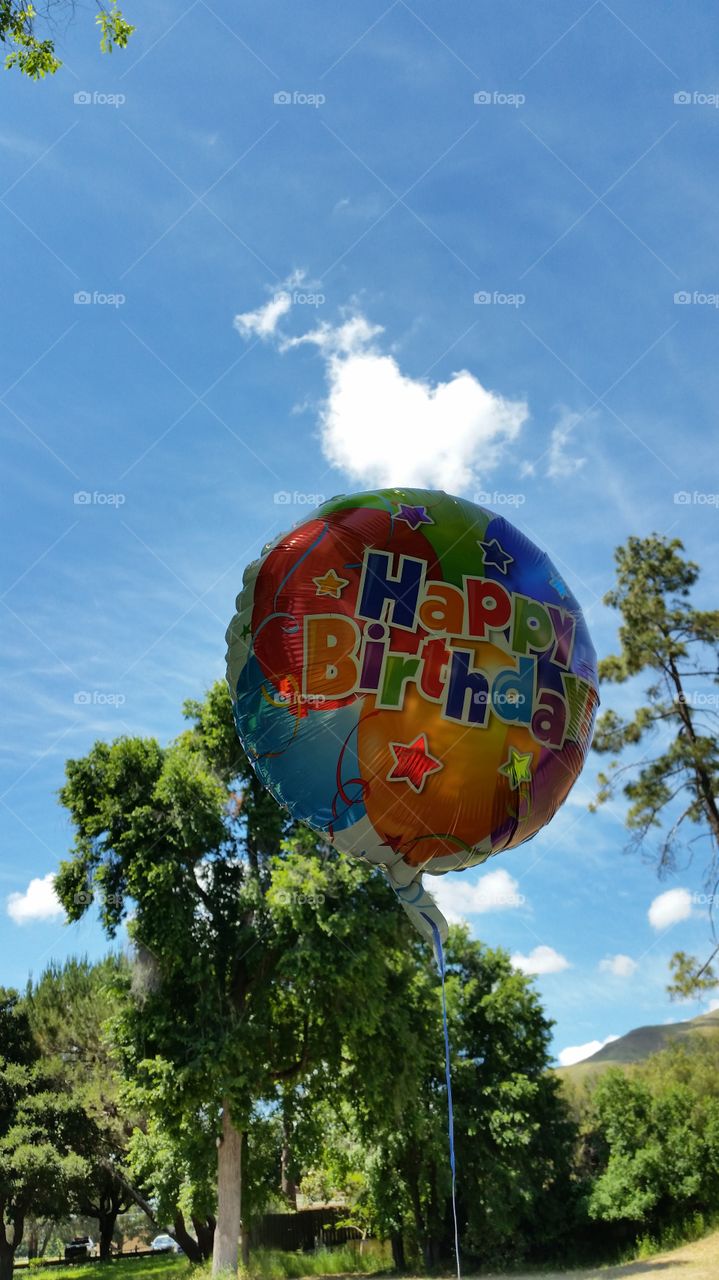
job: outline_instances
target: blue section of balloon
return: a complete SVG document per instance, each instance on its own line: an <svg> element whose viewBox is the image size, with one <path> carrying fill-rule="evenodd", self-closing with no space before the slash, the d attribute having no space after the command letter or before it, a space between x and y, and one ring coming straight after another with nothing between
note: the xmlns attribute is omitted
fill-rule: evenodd
<svg viewBox="0 0 719 1280"><path fill-rule="evenodd" d="M360 820L366 813L360 782L360 766L357 754L357 734L361 701L332 710L308 710L299 718L289 714L280 694L263 673L255 657L251 655L239 678L235 706L236 727L241 738L254 746L250 757L259 778L296 819L317 828L341 830ZM318 732L317 717L321 717L322 732Z"/></svg>

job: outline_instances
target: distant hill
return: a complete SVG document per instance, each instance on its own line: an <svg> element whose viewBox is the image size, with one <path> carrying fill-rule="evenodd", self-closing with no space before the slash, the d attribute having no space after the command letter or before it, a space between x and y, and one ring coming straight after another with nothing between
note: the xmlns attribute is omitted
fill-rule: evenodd
<svg viewBox="0 0 719 1280"><path fill-rule="evenodd" d="M642 1061L657 1052L668 1047L672 1043L684 1040L695 1034L709 1034L719 1032L719 1009L689 1020L670 1024L639 1027L604 1046L590 1057L571 1066L556 1068L556 1074L564 1079L578 1082L587 1076L598 1073L612 1066L621 1066Z"/></svg>

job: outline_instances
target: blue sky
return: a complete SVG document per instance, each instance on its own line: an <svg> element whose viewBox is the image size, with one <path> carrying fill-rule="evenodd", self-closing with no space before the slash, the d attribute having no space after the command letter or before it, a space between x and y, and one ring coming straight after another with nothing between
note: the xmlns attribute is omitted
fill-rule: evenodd
<svg viewBox="0 0 719 1280"><path fill-rule="evenodd" d="M106 947L94 921L64 927L42 882L68 848L71 833L55 798L66 759L117 733L174 735L181 704L224 673L224 636L246 561L319 498L385 481L445 485L500 509L550 552L585 609L599 655L613 651L617 621L600 601L613 579L612 549L630 534L672 533L703 566L699 602L716 601L717 475L714 408L717 401L716 145L718 76L714 6L700 1L681 13L643 1L616 6L374 2L358 7L158 3L126 13L139 27L127 51L101 57L90 11L58 33L64 70L42 85L0 75L4 340L0 353L0 414L5 462L2 664L5 700L0 818L0 982L20 984L52 958ZM587 813L597 761L592 759L565 809L533 843L455 881L450 904L484 939L545 963L537 980L556 1029L557 1051L706 1010L710 1004L671 1005L664 991L668 956L679 947L700 952L708 938L698 861L660 885L651 866L623 852L622 807ZM604 689L604 706L630 707L637 690ZM678 890L674 898L647 914L657 895Z"/></svg>

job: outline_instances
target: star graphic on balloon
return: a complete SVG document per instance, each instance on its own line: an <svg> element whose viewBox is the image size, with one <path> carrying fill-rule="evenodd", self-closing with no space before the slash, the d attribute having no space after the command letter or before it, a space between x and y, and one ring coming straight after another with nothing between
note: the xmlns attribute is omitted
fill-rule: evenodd
<svg viewBox="0 0 719 1280"><path fill-rule="evenodd" d="M385 838L382 842L382 847L387 847L391 848L393 852L400 852L404 839L404 835L393 835L388 833L384 833Z"/></svg>
<svg viewBox="0 0 719 1280"><path fill-rule="evenodd" d="M502 548L496 538L489 541L478 541L478 544L484 554L484 567L492 566L497 568L501 572L506 574L508 565L512 563L514 559L511 555Z"/></svg>
<svg viewBox="0 0 719 1280"><path fill-rule="evenodd" d="M568 595L568 589L566 584L557 572L551 577L549 579L549 585L552 586L559 596L563 599Z"/></svg>
<svg viewBox="0 0 719 1280"><path fill-rule="evenodd" d="M443 768L443 764L429 753L426 734L422 733L412 742L407 745L391 741L389 745L395 761L387 776L387 781L407 781L415 792L421 793L427 776Z"/></svg>
<svg viewBox="0 0 719 1280"><path fill-rule="evenodd" d="M532 782L531 766L534 755L530 752L525 754L518 751L514 747L510 747L509 757L507 761L499 767L498 772L508 778L510 785L513 790L518 788L522 782Z"/></svg>
<svg viewBox="0 0 719 1280"><path fill-rule="evenodd" d="M402 503L397 503L399 509L395 516L395 520L401 520L407 523L412 530L416 530L421 524L434 524L433 520L428 514L425 506L419 505L409 505Z"/></svg>
<svg viewBox="0 0 719 1280"><path fill-rule="evenodd" d="M251 635L251 626L245 622L241 630L241 638L245 640L250 633Z"/></svg>
<svg viewBox="0 0 719 1280"><path fill-rule="evenodd" d="M316 593L317 596L329 596L339 600L342 590L349 584L349 580L340 577L334 569L330 569L323 576L312 578L317 588Z"/></svg>

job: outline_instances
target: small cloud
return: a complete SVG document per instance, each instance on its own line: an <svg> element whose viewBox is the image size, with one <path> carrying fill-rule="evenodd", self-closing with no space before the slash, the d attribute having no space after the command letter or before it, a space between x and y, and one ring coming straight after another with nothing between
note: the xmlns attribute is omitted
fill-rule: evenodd
<svg viewBox="0 0 719 1280"><path fill-rule="evenodd" d="M653 900L648 911L648 920L652 927L659 932L663 930L692 916L692 899L689 891L683 888L677 888L662 893Z"/></svg>
<svg viewBox="0 0 719 1280"><path fill-rule="evenodd" d="M713 998L709 1000L708 1011L709 1012L719 1011L719 998Z"/></svg>
<svg viewBox="0 0 719 1280"><path fill-rule="evenodd" d="M33 878L24 893L18 892L11 893L8 897L6 907L7 913L16 924L21 925L61 918L65 915L55 891L53 874L49 873L44 878Z"/></svg>
<svg viewBox="0 0 719 1280"><path fill-rule="evenodd" d="M547 974L560 972L570 967L569 961L552 947L545 945L538 945L527 956L517 952L511 956L511 963L514 968L520 970L526 974Z"/></svg>
<svg viewBox="0 0 719 1280"><path fill-rule="evenodd" d="M239 314L234 318L234 326L243 337L248 338L255 336L265 339L270 338L275 332L280 319L290 311L292 304L291 295L286 292L279 292L264 305L253 311Z"/></svg>
<svg viewBox="0 0 719 1280"><path fill-rule="evenodd" d="M551 478L564 478L573 474L585 464L586 458L570 453L569 448L574 429L581 420L586 419L587 415L569 411L564 411L551 433L548 452L547 475Z"/></svg>
<svg viewBox="0 0 719 1280"><path fill-rule="evenodd" d="M609 973L616 977L623 978L627 978L632 976L638 967L638 962L627 955L620 953L607 957L599 962L599 971Z"/></svg>
<svg viewBox="0 0 719 1280"><path fill-rule="evenodd" d="M462 923L467 916L515 908L524 904L526 900L520 892L518 881L503 868L485 874L477 882L470 882L464 877L443 876L432 888L432 894L446 918L453 923Z"/></svg>
<svg viewBox="0 0 719 1280"><path fill-rule="evenodd" d="M594 1040L578 1046L571 1046L561 1050L558 1056L559 1066L570 1066L590 1057L606 1045L617 1040L619 1037L615 1035L609 1035L603 1040Z"/></svg>

